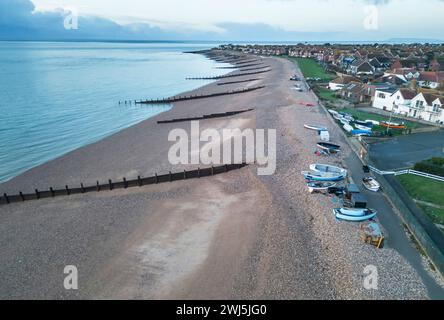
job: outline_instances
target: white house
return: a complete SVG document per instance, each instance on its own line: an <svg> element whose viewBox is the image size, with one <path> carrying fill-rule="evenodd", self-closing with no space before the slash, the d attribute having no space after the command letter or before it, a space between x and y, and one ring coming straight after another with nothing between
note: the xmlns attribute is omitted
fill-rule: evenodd
<svg viewBox="0 0 444 320"><path fill-rule="evenodd" d="M420 93L412 99L410 108L408 116L420 119L431 122L444 122L444 111L443 113L444 98L430 94Z"/></svg>
<svg viewBox="0 0 444 320"><path fill-rule="evenodd" d="M373 107L376 108L383 110L392 111L393 109L393 100L392 96L396 91L396 89L376 89L375 92L373 103Z"/></svg>
<svg viewBox="0 0 444 320"><path fill-rule="evenodd" d="M408 116L410 111L411 102L413 98L417 95L416 92L407 88L402 88L397 91L391 96L393 109L392 107L392 109L395 114L399 114L404 116Z"/></svg>

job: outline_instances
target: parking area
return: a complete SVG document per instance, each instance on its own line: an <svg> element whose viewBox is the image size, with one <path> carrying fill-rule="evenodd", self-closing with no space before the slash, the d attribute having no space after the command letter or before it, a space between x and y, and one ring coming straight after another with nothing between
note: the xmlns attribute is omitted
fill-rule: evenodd
<svg viewBox="0 0 444 320"><path fill-rule="evenodd" d="M438 131L414 134L397 137L383 142L372 144L370 146L370 156L373 162L377 165L380 170L391 170L413 166L416 163L432 157L440 157L444 156L444 130L440 130Z"/></svg>

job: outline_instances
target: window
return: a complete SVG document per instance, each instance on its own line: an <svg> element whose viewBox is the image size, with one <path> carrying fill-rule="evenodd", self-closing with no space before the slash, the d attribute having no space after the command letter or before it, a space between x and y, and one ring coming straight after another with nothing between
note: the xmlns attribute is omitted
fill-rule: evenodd
<svg viewBox="0 0 444 320"><path fill-rule="evenodd" d="M385 99L385 94L381 93L379 93L378 96L378 98Z"/></svg>
<svg viewBox="0 0 444 320"><path fill-rule="evenodd" d="M423 108L424 102L424 101L419 100L417 101L416 102L416 107L419 108Z"/></svg>
<svg viewBox="0 0 444 320"><path fill-rule="evenodd" d="M434 104L433 107L433 112L438 112L440 107L440 105L438 104Z"/></svg>

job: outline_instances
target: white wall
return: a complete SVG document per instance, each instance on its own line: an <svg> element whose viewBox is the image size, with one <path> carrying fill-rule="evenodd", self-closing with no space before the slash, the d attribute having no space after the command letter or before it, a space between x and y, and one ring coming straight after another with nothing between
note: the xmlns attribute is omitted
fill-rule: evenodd
<svg viewBox="0 0 444 320"><path fill-rule="evenodd" d="M393 100L390 93L385 92L377 90L376 89L373 103L373 107L376 108L383 110L392 111L393 107Z"/></svg>

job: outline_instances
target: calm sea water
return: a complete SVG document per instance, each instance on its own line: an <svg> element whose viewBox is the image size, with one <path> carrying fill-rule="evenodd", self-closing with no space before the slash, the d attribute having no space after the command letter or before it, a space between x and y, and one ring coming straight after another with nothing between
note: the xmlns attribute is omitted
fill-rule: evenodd
<svg viewBox="0 0 444 320"><path fill-rule="evenodd" d="M168 110L169 106L127 106L118 104L120 100L166 97L199 87L209 82L184 80L190 76L222 75L226 70L215 69L216 66L223 66L198 55L182 53L191 50L211 48L212 44L166 43L56 43L32 42L0 42L0 182L5 181L33 167L60 156L70 151L93 142L162 112Z"/></svg>

